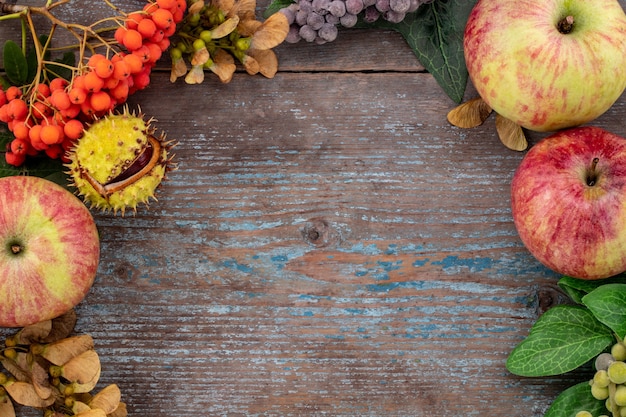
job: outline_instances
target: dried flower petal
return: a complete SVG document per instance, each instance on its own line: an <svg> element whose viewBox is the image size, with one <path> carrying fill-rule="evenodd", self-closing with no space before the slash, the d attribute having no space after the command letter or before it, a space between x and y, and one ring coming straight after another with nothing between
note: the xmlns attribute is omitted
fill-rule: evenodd
<svg viewBox="0 0 626 417"><path fill-rule="evenodd" d="M511 150L520 151L527 149L528 143L523 131L522 127L508 119L498 114L496 116L496 129L502 143Z"/></svg>
<svg viewBox="0 0 626 417"><path fill-rule="evenodd" d="M453 125L460 128L471 128L479 126L488 118L492 111L490 107L483 99L479 97L461 104L450 111L447 116L448 121Z"/></svg>

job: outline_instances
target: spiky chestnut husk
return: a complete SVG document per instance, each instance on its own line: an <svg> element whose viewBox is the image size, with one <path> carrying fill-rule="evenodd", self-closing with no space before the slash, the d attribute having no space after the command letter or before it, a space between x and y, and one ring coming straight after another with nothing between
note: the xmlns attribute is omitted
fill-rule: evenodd
<svg viewBox="0 0 626 417"><path fill-rule="evenodd" d="M156 199L154 193L165 177L166 172L174 168L169 152L174 143L165 140L165 135L155 136L155 130L151 125L153 118L145 122L143 114L130 112L126 106L121 113L111 113L93 122L84 133L67 155L70 162L66 165L69 169L70 181L85 201L93 207L109 212L125 214L127 209L132 209L135 214L139 204L149 205L149 199Z"/></svg>

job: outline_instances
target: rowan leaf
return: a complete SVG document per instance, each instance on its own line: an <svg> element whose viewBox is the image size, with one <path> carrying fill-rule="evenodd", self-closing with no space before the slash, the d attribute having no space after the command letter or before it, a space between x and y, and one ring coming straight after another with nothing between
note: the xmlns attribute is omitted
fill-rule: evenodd
<svg viewBox="0 0 626 417"><path fill-rule="evenodd" d="M599 354L615 341L614 337L610 329L596 319L592 313L584 307L575 305L559 305L545 312L532 327L528 337L513 349L506 362L507 369L514 374L527 377L559 375L575 369L584 364Z"/></svg>
<svg viewBox="0 0 626 417"><path fill-rule="evenodd" d="M606 411L605 401L595 399L592 395L589 383L585 381L569 388L563 391L552 403L544 415L544 417L570 417L574 416L580 411L587 411L594 415L610 414Z"/></svg>
<svg viewBox="0 0 626 417"><path fill-rule="evenodd" d="M586 295L582 297L582 302L594 315L600 322L612 329L621 340L626 336L626 284L614 283L602 285L598 287Z"/></svg>
<svg viewBox="0 0 626 417"><path fill-rule="evenodd" d="M3 58L6 75L10 82L14 85L21 86L27 83L28 79L28 64L26 56L18 44L12 40L8 40L4 43Z"/></svg>

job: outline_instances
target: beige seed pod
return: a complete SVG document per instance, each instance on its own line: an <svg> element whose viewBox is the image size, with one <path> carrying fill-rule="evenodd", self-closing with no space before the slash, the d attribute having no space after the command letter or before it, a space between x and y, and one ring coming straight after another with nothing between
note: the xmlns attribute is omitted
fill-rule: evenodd
<svg viewBox="0 0 626 417"><path fill-rule="evenodd" d="M124 402L120 402L117 408L111 413L109 413L107 417L127 417L128 415L126 404Z"/></svg>
<svg viewBox="0 0 626 417"><path fill-rule="evenodd" d="M31 373L32 383L35 390L39 397L43 399L48 399L53 395L54 391L49 381L49 376L47 370L37 362L35 360L31 365Z"/></svg>
<svg viewBox="0 0 626 417"><path fill-rule="evenodd" d="M488 118L492 111L491 107L481 98L475 98L461 104L450 111L447 115L448 121L453 125L460 128L471 128L479 126Z"/></svg>
<svg viewBox="0 0 626 417"><path fill-rule="evenodd" d="M94 342L91 336L86 334L66 338L46 345L32 345L31 350L34 354L42 356L53 364L59 366L63 365L86 351L94 349Z"/></svg>
<svg viewBox="0 0 626 417"><path fill-rule="evenodd" d="M92 349L91 350L87 350L74 357L61 366L50 366L50 375L54 377L61 376L72 382L77 382L80 384L84 384L92 381L99 374L101 367L99 357L96 351Z"/></svg>
<svg viewBox="0 0 626 417"><path fill-rule="evenodd" d="M115 411L120 403L121 399L121 392L119 388L116 384L112 384L107 386L95 395L89 403L90 408L96 408L104 410L106 414L110 414Z"/></svg>
<svg viewBox="0 0 626 417"><path fill-rule="evenodd" d="M46 320L25 327L20 330L14 337L17 343L26 345L37 342L41 342L47 337L50 332L52 328L52 320Z"/></svg>
<svg viewBox="0 0 626 417"><path fill-rule="evenodd" d="M10 359L4 356L0 356L0 363L4 368L7 371L18 381L26 382L30 380L30 375L27 369L22 368L18 362L23 364L23 357L25 360L26 353L18 352L18 355L16 359Z"/></svg>
<svg viewBox="0 0 626 417"><path fill-rule="evenodd" d="M76 311L73 308L64 314L56 318L52 319L52 328L50 332L43 342L48 343L55 342L65 338L68 338L74 329L77 319Z"/></svg>
<svg viewBox="0 0 626 417"><path fill-rule="evenodd" d="M14 410L13 404L9 396L7 395L4 395L0 396L0 416L5 417L16 417L15 408Z"/></svg>
<svg viewBox="0 0 626 417"><path fill-rule="evenodd" d="M73 401L72 406L71 408L73 413L76 415L89 411L93 408L84 402L80 401Z"/></svg>
<svg viewBox="0 0 626 417"><path fill-rule="evenodd" d="M94 389L98 382L100 377L101 371L99 368L98 371L94 376L93 379L84 383L73 382L67 386L74 394L83 394L88 393Z"/></svg>
<svg viewBox="0 0 626 417"><path fill-rule="evenodd" d="M13 400L21 405L38 408L44 408L52 405L55 401L54 395L46 399L42 399L37 393L32 383L30 383L19 381L10 381L3 385L6 390Z"/></svg>
<svg viewBox="0 0 626 417"><path fill-rule="evenodd" d="M90 409L77 414L74 414L74 417L107 417L106 413L102 410L98 409Z"/></svg>

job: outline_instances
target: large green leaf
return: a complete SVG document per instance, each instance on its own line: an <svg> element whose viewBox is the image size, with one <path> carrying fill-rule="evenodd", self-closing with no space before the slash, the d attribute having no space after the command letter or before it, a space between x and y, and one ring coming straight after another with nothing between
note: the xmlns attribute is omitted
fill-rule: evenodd
<svg viewBox="0 0 626 417"><path fill-rule="evenodd" d="M588 411L595 416L604 414L608 414L605 405L605 401L595 399L592 395L589 383L585 381L569 388L562 392L553 402L543 417L575 417L578 412L583 411Z"/></svg>
<svg viewBox="0 0 626 417"><path fill-rule="evenodd" d="M582 301L600 322L612 329L621 340L626 336L626 284L613 283L600 286L583 297Z"/></svg>
<svg viewBox="0 0 626 417"><path fill-rule="evenodd" d="M370 26L394 29L401 33L423 66L431 73L448 96L458 104L462 101L468 79L468 75L463 50L463 35L468 16L477 0L436 0L430 3L420 6L416 12L407 15L401 23L391 23L380 19Z"/></svg>
<svg viewBox="0 0 626 417"><path fill-rule="evenodd" d="M3 52L3 57L6 75L10 82L14 85L20 86L25 84L28 79L28 63L23 51L13 40L8 40L4 43Z"/></svg>
<svg viewBox="0 0 626 417"><path fill-rule="evenodd" d="M529 336L516 347L510 354L506 364L508 370L516 375L532 377L558 375L575 369L584 364L599 354L615 341L614 337L610 329L598 321L592 313L584 307L575 305L559 305L549 310L540 317L531 329Z"/></svg>
<svg viewBox="0 0 626 417"><path fill-rule="evenodd" d="M626 284L626 274L620 274L613 277L600 280L588 280L578 279L566 276L563 277L559 280L558 285L571 299L577 303L582 304L582 297L591 292L600 286L612 283L622 283Z"/></svg>

